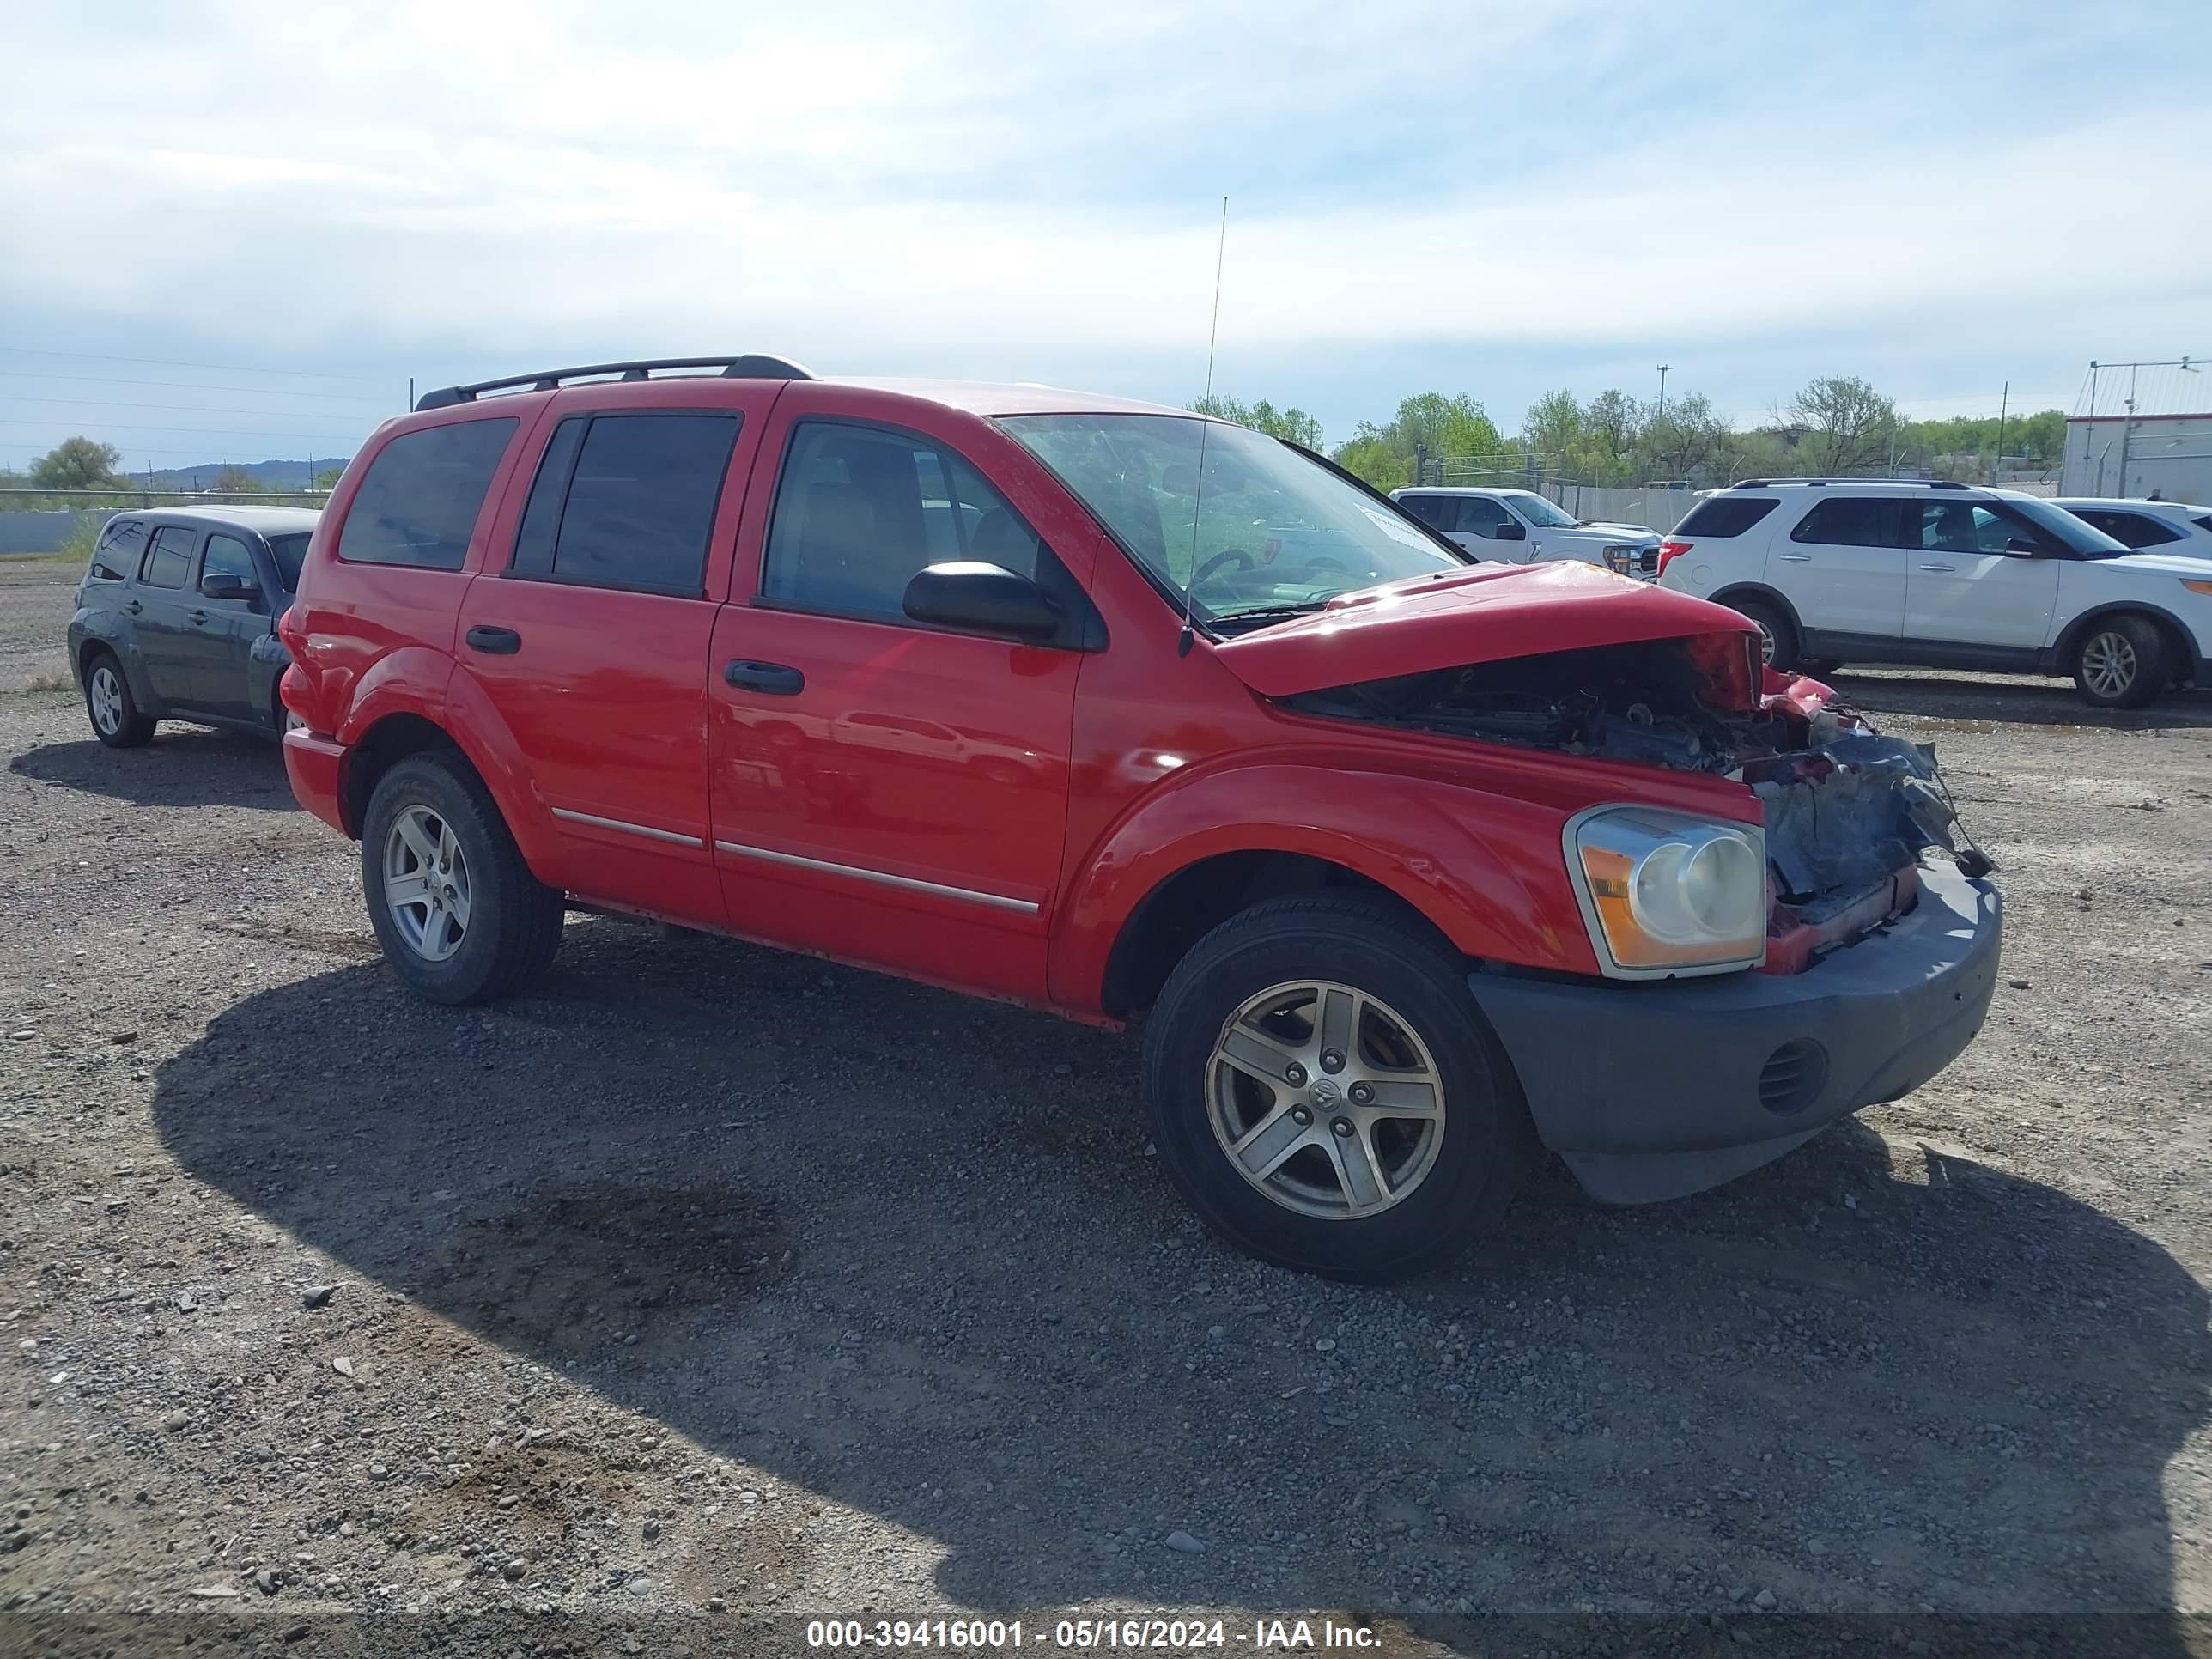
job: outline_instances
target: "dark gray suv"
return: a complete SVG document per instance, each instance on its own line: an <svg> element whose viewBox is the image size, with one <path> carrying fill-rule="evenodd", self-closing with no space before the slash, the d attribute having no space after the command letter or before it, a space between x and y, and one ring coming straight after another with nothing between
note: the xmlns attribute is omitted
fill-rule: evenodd
<svg viewBox="0 0 2212 1659"><path fill-rule="evenodd" d="M131 747L149 742L160 719L178 718L281 738L288 720L276 689L290 659L273 625L291 601L317 511L290 507L205 507L120 514L105 526L80 586L67 635L70 654L96 736L111 747Z"/></svg>

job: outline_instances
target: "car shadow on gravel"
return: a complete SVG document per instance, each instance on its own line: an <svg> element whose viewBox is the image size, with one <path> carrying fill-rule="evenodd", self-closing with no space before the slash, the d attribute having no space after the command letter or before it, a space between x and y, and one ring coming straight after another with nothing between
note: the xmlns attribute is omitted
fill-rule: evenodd
<svg viewBox="0 0 2212 1659"><path fill-rule="evenodd" d="M2206 1294L2163 1248L2095 1208L1960 1154L1850 1126L1715 1194L1634 1212L1595 1210L1553 1170L1463 1267L1384 1290L1333 1285L1261 1267L1198 1234L1146 1155L1128 1040L780 954L605 922L575 923L544 993L481 1012L422 1006L373 964L320 974L241 1000L156 1074L157 1127L187 1172L336 1261L346 1285L329 1310L283 1313L251 1364L309 1375L343 1352L398 1411L470 1409L459 1375L477 1362L434 1331L454 1325L771 1476L937 1542L944 1596L1000 1612L1093 1608L1106 1596L1160 1607L1403 1609L1413 1628L1456 1644L1438 1614L1473 1608L1742 1613L1761 1590L1789 1608L2161 1611L2173 1601L2163 1467L2206 1414ZM454 1504L425 1447L374 1491L379 1508ZM438 1514L441 1530L497 1525L488 1491L481 1514ZM727 1523L670 1508L672 1534Z"/></svg>
<svg viewBox="0 0 2212 1659"><path fill-rule="evenodd" d="M41 744L11 758L9 770L26 779L142 805L183 806L232 805L262 810L297 811L281 753L275 744L245 733L163 724L151 744L135 750L110 750L94 739Z"/></svg>

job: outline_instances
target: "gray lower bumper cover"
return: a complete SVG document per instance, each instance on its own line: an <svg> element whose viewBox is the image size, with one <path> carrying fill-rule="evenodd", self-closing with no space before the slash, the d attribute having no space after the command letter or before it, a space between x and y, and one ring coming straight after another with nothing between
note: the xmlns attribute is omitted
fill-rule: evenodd
<svg viewBox="0 0 2212 1659"><path fill-rule="evenodd" d="M1540 1137L1600 1200L1633 1204L1697 1193L1762 1165L1864 1106L1897 1098L1933 1077L1965 1048L1984 1023L2001 953L2002 905L1995 887L1946 868L1923 868L1920 901L1912 913L1792 976L1752 973L1653 982L1559 982L1478 972L1468 985L1515 1066ZM1817 1045L1824 1078L1810 1097L1779 1113L1760 1099L1760 1077L1777 1050L1790 1043Z"/></svg>

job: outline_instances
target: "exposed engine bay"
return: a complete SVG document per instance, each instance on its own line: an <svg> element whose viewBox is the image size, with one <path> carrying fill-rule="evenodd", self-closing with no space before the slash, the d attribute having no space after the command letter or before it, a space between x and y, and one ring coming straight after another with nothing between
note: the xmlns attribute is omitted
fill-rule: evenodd
<svg viewBox="0 0 2212 1659"><path fill-rule="evenodd" d="M1794 965L1910 906L1917 887L1912 874L1923 849L1939 848L1970 875L1985 875L1993 866L1962 833L1929 746L1883 735L1820 683L1756 671L1740 635L1650 640L1502 659L1346 685L1283 699L1285 705L1308 714L1566 754L1730 776L1749 787L1764 805L1773 934L1802 935Z"/></svg>

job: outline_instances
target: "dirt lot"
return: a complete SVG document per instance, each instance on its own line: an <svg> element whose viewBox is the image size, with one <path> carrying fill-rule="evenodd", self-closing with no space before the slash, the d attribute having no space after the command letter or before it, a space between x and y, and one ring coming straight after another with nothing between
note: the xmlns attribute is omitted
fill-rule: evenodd
<svg viewBox="0 0 2212 1659"><path fill-rule="evenodd" d="M377 963L350 848L294 808L274 750L179 726L137 753L100 750L70 692L0 693L0 1644L143 1613L126 1650L179 1632L266 1644L371 1625L384 1651L729 1650L779 1613L876 1618L1214 1608L1231 1620L1337 1607L1378 1622L1397 1644L1470 1647L1466 1611L1680 1613L1667 1639L1774 1642L1795 1613L2211 1612L2212 697L2097 720L2053 685L1887 674L1844 682L1889 726L1939 743L1969 823L2002 866L2012 925L2004 984L1982 1040L1936 1084L1717 1194L1650 1210L1598 1212L1547 1170L1497 1241L1451 1273L1385 1291L1299 1280L1229 1254L1189 1223L1146 1152L1130 1040L738 945L579 918L543 991L489 1011L439 1012L410 1001ZM2130 1624L2126 1646L2197 1650L2202 1628Z"/></svg>

